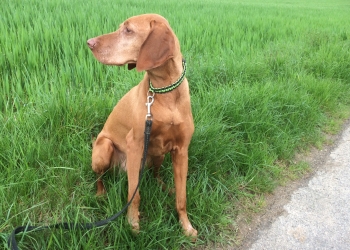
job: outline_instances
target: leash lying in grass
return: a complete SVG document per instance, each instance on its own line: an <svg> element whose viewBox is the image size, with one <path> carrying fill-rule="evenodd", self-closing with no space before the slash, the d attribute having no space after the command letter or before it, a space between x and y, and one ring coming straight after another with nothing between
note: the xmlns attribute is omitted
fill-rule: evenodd
<svg viewBox="0 0 350 250"><path fill-rule="evenodd" d="M131 198L127 204L117 213L110 217L104 220L99 221L90 223L77 223L79 222L67 223L65 222L47 226L29 226L31 225L24 226L20 226L14 229L8 239L8 247L13 250L19 250L18 245L16 239L16 235L20 233L25 233L34 231L35 232L47 229L63 229L72 231L73 230L88 230L90 229L104 226L118 218L129 206L134 198L140 184L144 170L146 162L148 147L151 131L152 123L152 119L147 119L145 123L145 130L144 134L145 136L144 143L144 147L138 183L136 188Z"/></svg>

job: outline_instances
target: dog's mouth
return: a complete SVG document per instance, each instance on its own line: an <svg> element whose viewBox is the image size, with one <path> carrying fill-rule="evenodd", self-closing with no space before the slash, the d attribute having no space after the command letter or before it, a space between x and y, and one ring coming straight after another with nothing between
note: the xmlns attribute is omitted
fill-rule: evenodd
<svg viewBox="0 0 350 250"><path fill-rule="evenodd" d="M136 67L136 63L128 63L128 70L131 70L135 68Z"/></svg>

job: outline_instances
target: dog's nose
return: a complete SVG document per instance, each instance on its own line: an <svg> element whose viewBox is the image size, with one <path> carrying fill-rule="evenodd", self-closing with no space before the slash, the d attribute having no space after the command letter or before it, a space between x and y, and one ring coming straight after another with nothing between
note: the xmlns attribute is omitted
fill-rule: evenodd
<svg viewBox="0 0 350 250"><path fill-rule="evenodd" d="M94 38L90 38L92 39L87 40L87 44L91 50L92 49L93 49L96 43L96 39Z"/></svg>

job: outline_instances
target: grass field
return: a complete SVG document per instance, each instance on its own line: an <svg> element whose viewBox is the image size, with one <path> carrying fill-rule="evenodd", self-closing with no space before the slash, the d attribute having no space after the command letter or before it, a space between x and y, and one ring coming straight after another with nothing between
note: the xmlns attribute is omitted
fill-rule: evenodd
<svg viewBox="0 0 350 250"><path fill-rule="evenodd" d="M91 153L91 137L97 135L116 102L142 78L142 74L125 68L109 67L96 62L85 43L87 39L116 29L121 22L130 16L143 13L159 13L168 19L180 41L183 53L188 63L188 72L196 130L191 145L187 187L189 218L200 233L197 242L193 244L182 235L174 205L174 197L163 192L150 172L146 172L141 184L141 233L136 236L131 233L123 216L107 227L87 231L65 232L58 230L23 234L17 237L22 249L178 249L236 243L236 217L239 212L250 213L263 208L263 200L257 199L288 179L302 175L307 169L303 163L293 163L293 155L314 145L321 147L324 142L323 133L336 133L342 121L350 116L350 4L346 0L325 1L274 1L262 0L236 1L194 0L138 1L3 0L0 15L0 128L0 246L5 248L8 235L16 226L29 224L43 225L66 221L88 222L106 218L118 211L126 202L126 175L109 173L105 177L109 195L104 198L95 198L95 176L90 167ZM173 176L169 159L166 159L161 174L164 180L172 186Z"/></svg>

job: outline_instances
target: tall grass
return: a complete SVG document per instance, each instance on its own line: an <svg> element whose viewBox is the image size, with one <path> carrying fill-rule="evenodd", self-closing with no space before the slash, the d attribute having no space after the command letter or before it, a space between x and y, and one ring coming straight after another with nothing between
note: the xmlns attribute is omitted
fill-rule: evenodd
<svg viewBox="0 0 350 250"><path fill-rule="evenodd" d="M123 217L105 228L74 232L48 231L18 236L21 249L176 249L222 242L229 238L234 242L236 207L238 203L273 190L288 169L289 162L297 151L322 142L322 131L338 131L330 126L349 116L350 76L350 31L348 26L350 5L345 1L338 0L331 4L327 1L307 2L300 1L272 3L267 1L165 1L159 2L137 1L100 1L96 2L59 0L34 1L4 0L0 14L0 197L0 235L4 248L9 233L15 226L31 224L51 224L63 221L93 221L106 218L120 209L126 201L126 174L108 173L105 177L109 195L103 199L95 197L95 176L90 167L92 137L97 135L114 105L129 89L140 81L142 74L122 68L109 67L96 62L85 44L88 38L115 30L122 21L132 15L154 12L166 16L178 36L189 67L187 77L190 83L196 129L190 148L188 187L188 210L191 221L199 231L199 238L194 245L182 235L174 205L174 197L164 193L148 171L141 184L141 233L136 236L131 233ZM161 174L168 185L174 185L170 160L166 159Z"/></svg>

